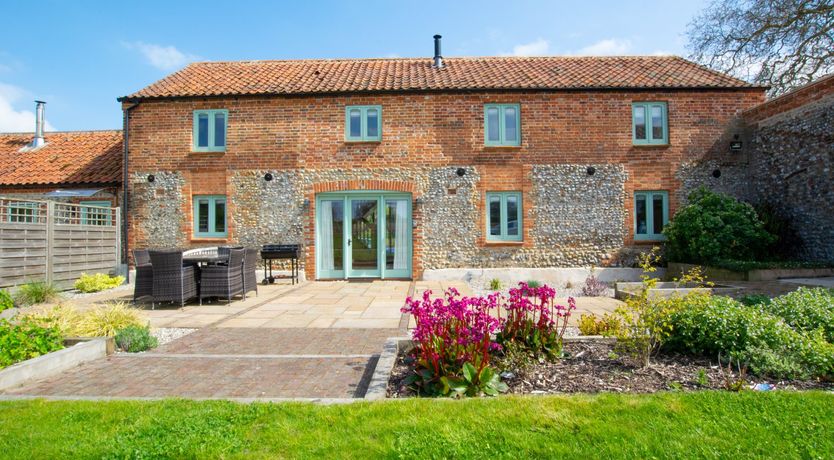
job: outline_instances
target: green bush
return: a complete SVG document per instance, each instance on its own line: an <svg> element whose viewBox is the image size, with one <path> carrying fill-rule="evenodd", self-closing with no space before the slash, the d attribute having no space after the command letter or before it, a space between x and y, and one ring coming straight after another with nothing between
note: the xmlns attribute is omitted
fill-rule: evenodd
<svg viewBox="0 0 834 460"><path fill-rule="evenodd" d="M0 312L14 307L14 302L11 296L7 290L0 290Z"/></svg>
<svg viewBox="0 0 834 460"><path fill-rule="evenodd" d="M823 288L811 288L801 287L795 291L773 299L770 303L762 306L764 311L782 318L788 324L796 329L810 332L818 329L822 330L827 342L834 343L834 291Z"/></svg>
<svg viewBox="0 0 834 460"><path fill-rule="evenodd" d="M541 287L542 283L537 280L528 280L526 283L529 288L534 289Z"/></svg>
<svg viewBox="0 0 834 460"><path fill-rule="evenodd" d="M832 266L828 263L813 261L795 261L791 260L773 261L738 260L728 259L719 259L710 262L710 265L716 267L738 272L744 272L754 270L779 269L825 268Z"/></svg>
<svg viewBox="0 0 834 460"><path fill-rule="evenodd" d="M53 284L41 281L36 282L31 282L23 285L18 288L14 295L15 302L21 305L25 306L43 303L50 302L59 298L60 292Z"/></svg>
<svg viewBox="0 0 834 460"><path fill-rule="evenodd" d="M738 299L740 303L747 306L760 305L765 305L770 303L772 299L768 296L763 294L748 294L743 296Z"/></svg>
<svg viewBox="0 0 834 460"><path fill-rule="evenodd" d="M123 350L131 353L145 351L154 348L158 345L158 341L150 332L149 327L133 326L129 326L118 331L115 336L115 341L118 347Z"/></svg>
<svg viewBox="0 0 834 460"><path fill-rule="evenodd" d="M754 208L727 195L713 192L703 187L688 195L689 204L678 211L671 222L664 228L663 233L666 237L666 253L670 261L708 264L720 259L749 260L759 260L765 255L768 247L775 241L776 237L766 231Z"/></svg>
<svg viewBox="0 0 834 460"><path fill-rule="evenodd" d="M759 306L746 306L728 297L698 294L687 296L685 302L671 313L672 332L664 345L671 349L714 357L720 356L748 364L750 370L756 374L792 378L812 376L834 376L834 345L825 341L821 331L811 333L795 330L780 317L763 311Z"/></svg>
<svg viewBox="0 0 834 460"><path fill-rule="evenodd" d="M17 324L13 324L4 319L0 323L0 368L1 368L63 348L62 338L59 331L55 328L45 328L29 322L24 322Z"/></svg>
<svg viewBox="0 0 834 460"><path fill-rule="evenodd" d="M124 283L125 278L121 276L114 276L112 277L103 273L98 273L90 275L83 273L74 285L76 289L83 293L90 293L97 292L117 287Z"/></svg>

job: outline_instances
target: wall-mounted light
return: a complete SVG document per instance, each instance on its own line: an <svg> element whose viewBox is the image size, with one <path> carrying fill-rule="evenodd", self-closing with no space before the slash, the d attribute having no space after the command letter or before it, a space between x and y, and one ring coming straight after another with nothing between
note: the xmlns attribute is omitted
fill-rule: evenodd
<svg viewBox="0 0 834 460"><path fill-rule="evenodd" d="M147 176L147 182L151 183L155 182L155 176L152 174L151 174Z"/></svg>
<svg viewBox="0 0 834 460"><path fill-rule="evenodd" d="M264 180L267 181L272 181L273 179L273 175L269 172L264 175Z"/></svg>
<svg viewBox="0 0 834 460"><path fill-rule="evenodd" d="M456 172L457 176L462 177L466 174L466 170L464 168L460 167L456 169Z"/></svg>
<svg viewBox="0 0 834 460"><path fill-rule="evenodd" d="M596 171L595 167L591 166L588 166L586 170L587 174L590 176L594 175Z"/></svg>
<svg viewBox="0 0 834 460"><path fill-rule="evenodd" d="M742 150L742 141L738 140L739 141L731 141L730 144L730 151L733 152L737 152L741 150Z"/></svg>
<svg viewBox="0 0 834 460"><path fill-rule="evenodd" d="M720 169L716 169L712 171L712 176L715 178L720 178L721 174L721 173Z"/></svg>

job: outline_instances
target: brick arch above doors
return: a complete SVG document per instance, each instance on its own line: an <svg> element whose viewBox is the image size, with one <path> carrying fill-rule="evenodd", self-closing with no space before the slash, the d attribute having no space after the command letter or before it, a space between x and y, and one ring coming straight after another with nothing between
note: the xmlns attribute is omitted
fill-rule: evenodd
<svg viewBox="0 0 834 460"><path fill-rule="evenodd" d="M360 190L367 190L390 191L414 193L415 187L413 182L372 179L364 179L360 180L348 180L314 183L312 192L315 194L326 192L353 191Z"/></svg>

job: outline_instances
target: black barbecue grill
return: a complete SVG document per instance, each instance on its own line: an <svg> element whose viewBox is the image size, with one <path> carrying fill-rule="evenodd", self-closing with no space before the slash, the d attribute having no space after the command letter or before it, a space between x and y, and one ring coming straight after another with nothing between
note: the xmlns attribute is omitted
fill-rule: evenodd
<svg viewBox="0 0 834 460"><path fill-rule="evenodd" d="M298 260L300 250L300 246L296 244L264 244L260 253L264 266L264 275L263 284L274 283L276 279L280 279L291 278L294 285L298 280L299 266ZM273 276L272 271L272 260L291 259L291 275L287 276Z"/></svg>

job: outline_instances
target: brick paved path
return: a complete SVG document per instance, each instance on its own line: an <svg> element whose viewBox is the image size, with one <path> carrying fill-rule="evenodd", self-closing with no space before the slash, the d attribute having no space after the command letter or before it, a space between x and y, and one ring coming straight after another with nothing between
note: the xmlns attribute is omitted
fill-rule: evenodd
<svg viewBox="0 0 834 460"><path fill-rule="evenodd" d="M147 353L137 354L120 354L81 365L57 376L8 391L8 395L123 398L129 397L255 398L350 398L363 397L379 353L386 338L404 334L399 329L263 329L205 328Z"/></svg>

